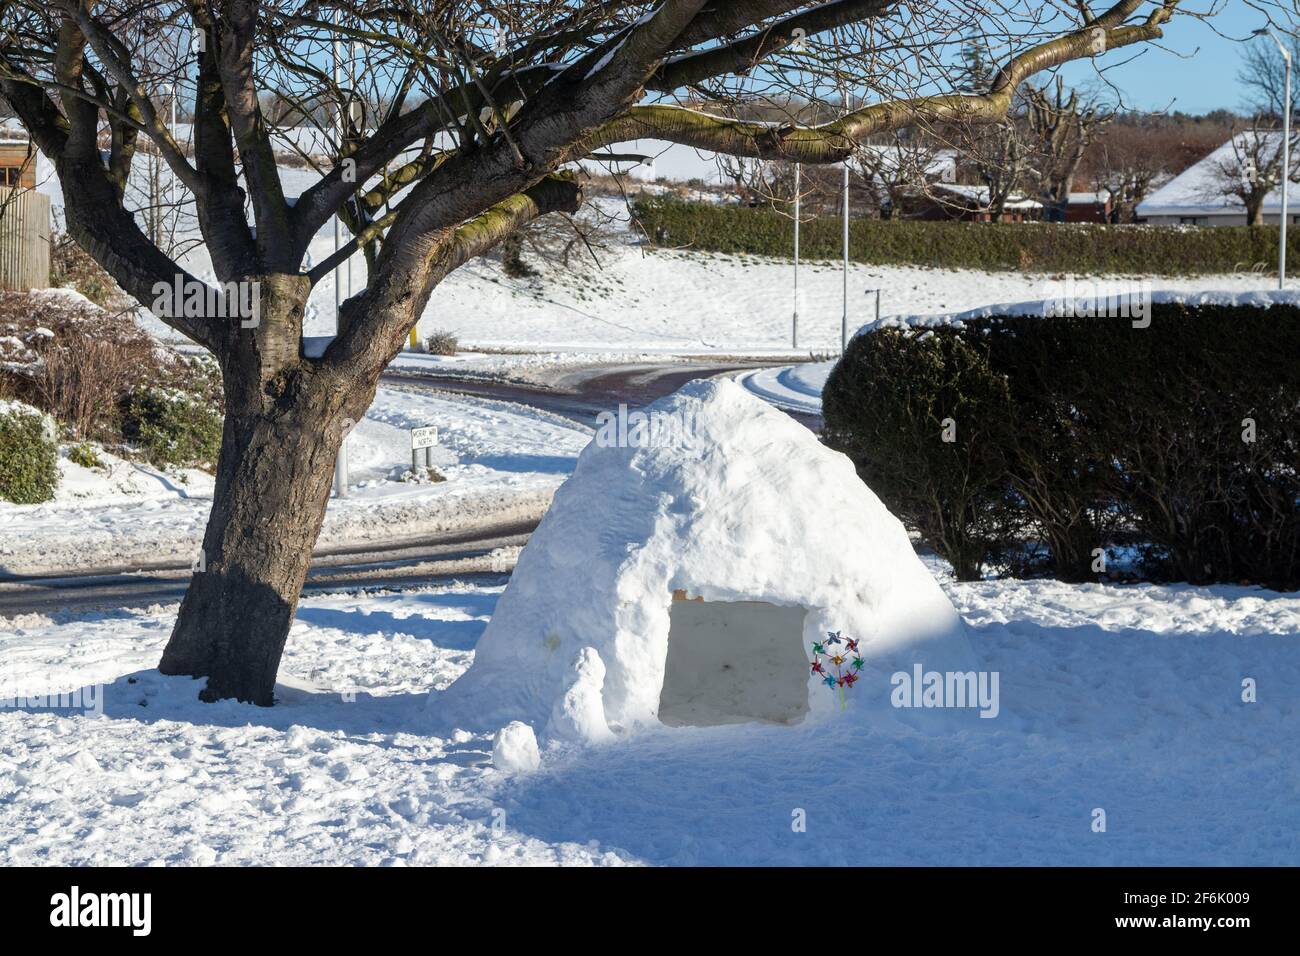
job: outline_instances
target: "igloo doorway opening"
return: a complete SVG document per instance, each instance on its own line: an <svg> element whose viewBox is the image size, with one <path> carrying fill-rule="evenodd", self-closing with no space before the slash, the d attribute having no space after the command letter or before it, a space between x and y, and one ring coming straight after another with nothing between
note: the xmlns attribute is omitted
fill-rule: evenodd
<svg viewBox="0 0 1300 956"><path fill-rule="evenodd" d="M801 721L809 711L807 662L801 645L806 607L780 606L760 601L720 601L690 600L678 591L671 604L665 670L658 711L659 721L670 726L709 726L755 721L791 724Z"/></svg>

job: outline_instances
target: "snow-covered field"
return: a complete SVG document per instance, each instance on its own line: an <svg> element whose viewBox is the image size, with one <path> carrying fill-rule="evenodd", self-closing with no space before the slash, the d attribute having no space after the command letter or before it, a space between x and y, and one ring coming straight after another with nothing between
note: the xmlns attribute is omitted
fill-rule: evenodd
<svg viewBox="0 0 1300 956"><path fill-rule="evenodd" d="M6 696L75 690L102 681L102 717L29 706L0 709L0 863L459 863L1290 864L1300 851L1300 775L1292 751L1300 725L1300 595L1241 588L1069 585L1046 581L955 584L939 562L929 564L970 626L980 666L1002 672L1001 714L954 735L860 733L857 723L835 717L809 727L662 728L610 746L545 753L541 771L515 776L491 768L492 736L431 731L437 705L425 697L464 672L499 591L475 587L307 598L288 641L276 708L197 703L193 682L154 671L175 607L93 616L28 617L0 622ZM1258 703L1241 702L1244 678L1258 681ZM1107 831L1091 832L1091 813L1106 810ZM806 833L791 829L795 810L807 811Z"/></svg>

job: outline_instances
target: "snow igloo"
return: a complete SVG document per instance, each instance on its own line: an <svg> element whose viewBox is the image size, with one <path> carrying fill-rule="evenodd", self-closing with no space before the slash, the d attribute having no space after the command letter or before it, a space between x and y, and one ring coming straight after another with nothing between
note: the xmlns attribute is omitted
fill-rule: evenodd
<svg viewBox="0 0 1300 956"><path fill-rule="evenodd" d="M471 668L431 703L447 719L488 729L520 719L545 739L595 742L654 725L677 727L741 723L799 724L831 713L890 718L890 674L911 668L971 670L971 657L961 618L913 549L904 527L858 477L848 458L823 446L812 432L727 379L695 381L643 411L603 423L528 543L480 641ZM864 663L857 683L841 700L810 667L812 645L832 631L855 640Z"/></svg>

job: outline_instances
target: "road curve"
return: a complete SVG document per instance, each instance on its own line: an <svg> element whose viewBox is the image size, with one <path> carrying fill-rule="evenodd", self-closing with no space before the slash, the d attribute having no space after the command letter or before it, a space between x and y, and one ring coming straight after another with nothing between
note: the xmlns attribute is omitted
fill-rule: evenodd
<svg viewBox="0 0 1300 956"><path fill-rule="evenodd" d="M621 403L631 409L640 408L675 391L690 381L763 368L782 363L738 359L728 362L696 362L650 363L596 366L569 369L557 374L553 384L536 384L477 378L460 378L435 372L405 369L388 371L382 378L383 383L494 399L534 407L594 427L598 413L616 410ZM784 410L793 418L815 431L821 431L820 416Z"/></svg>

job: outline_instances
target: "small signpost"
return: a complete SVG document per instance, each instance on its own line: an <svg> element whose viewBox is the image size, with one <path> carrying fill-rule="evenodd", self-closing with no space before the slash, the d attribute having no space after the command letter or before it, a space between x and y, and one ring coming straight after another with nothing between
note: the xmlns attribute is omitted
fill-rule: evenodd
<svg viewBox="0 0 1300 956"><path fill-rule="evenodd" d="M411 429L412 465L412 473L418 472L421 467L427 468L431 466L429 449L437 444L437 426L425 426Z"/></svg>

